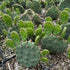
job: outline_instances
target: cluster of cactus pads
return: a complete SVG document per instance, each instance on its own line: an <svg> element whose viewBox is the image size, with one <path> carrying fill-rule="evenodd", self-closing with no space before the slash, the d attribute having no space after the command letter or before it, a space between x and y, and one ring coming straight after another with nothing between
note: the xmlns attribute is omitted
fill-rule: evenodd
<svg viewBox="0 0 70 70"><path fill-rule="evenodd" d="M14 49L16 48L16 56L17 58L16 59L21 66L30 67L36 66L40 61L41 58L41 61L46 62L48 61L48 59L44 57L42 57L46 55L50 52L49 51L45 49L46 50L43 50L40 54L40 50L38 46L36 46L34 42L31 42L26 40L27 38L27 32L24 28L20 28L20 33L19 31L20 35L15 31L13 31L10 33L11 39L7 39L6 41L6 45L11 48ZM37 38L36 43L37 45L38 40ZM41 56L40 57L40 55L41 55Z"/></svg>

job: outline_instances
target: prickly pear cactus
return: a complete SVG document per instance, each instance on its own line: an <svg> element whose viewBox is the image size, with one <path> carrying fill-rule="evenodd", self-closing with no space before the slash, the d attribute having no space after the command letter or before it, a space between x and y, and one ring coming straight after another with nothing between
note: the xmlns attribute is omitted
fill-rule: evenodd
<svg viewBox="0 0 70 70"><path fill-rule="evenodd" d="M34 18L32 19L35 24L37 25L42 24L42 22L38 14L36 14L32 17Z"/></svg>
<svg viewBox="0 0 70 70"><path fill-rule="evenodd" d="M38 28L37 30L36 28L35 35L37 36L42 34L42 28Z"/></svg>
<svg viewBox="0 0 70 70"><path fill-rule="evenodd" d="M66 42L66 40L65 42L62 38L55 36L46 36L42 39L41 43L42 45L42 49L45 49L50 50L48 51L52 54L61 54L66 50L68 46Z"/></svg>
<svg viewBox="0 0 70 70"><path fill-rule="evenodd" d="M22 13L24 13L24 9L23 6L22 6L18 4L13 4L13 7L16 8L14 9L19 8L19 11Z"/></svg>
<svg viewBox="0 0 70 70"><path fill-rule="evenodd" d="M48 10L46 14L46 17L50 16L53 20L56 20L57 19L59 15L59 11L57 7L54 6L49 9ZM53 15L53 16L52 17L52 15Z"/></svg>
<svg viewBox="0 0 70 70"><path fill-rule="evenodd" d="M42 8L40 3L37 1L32 1L32 4L31 9L36 13L41 14L42 12L41 8Z"/></svg>
<svg viewBox="0 0 70 70"><path fill-rule="evenodd" d="M12 26L12 19L9 15L5 14L3 16L3 20L5 23L6 24L9 26Z"/></svg>
<svg viewBox="0 0 70 70"><path fill-rule="evenodd" d="M60 4L59 8L61 11L65 9L63 8L70 8L70 0L65 0Z"/></svg>
<svg viewBox="0 0 70 70"><path fill-rule="evenodd" d="M3 35L3 30L5 30L3 29L8 30L8 27L0 17L0 35Z"/></svg>
<svg viewBox="0 0 70 70"><path fill-rule="evenodd" d="M52 32L54 28L54 27L51 21L47 21L44 25L44 30L47 35L53 34L52 33Z"/></svg>
<svg viewBox="0 0 70 70"><path fill-rule="evenodd" d="M69 15L68 11L63 11L62 13L61 11L60 18L61 22L63 23L67 23L68 21Z"/></svg>
<svg viewBox="0 0 70 70"><path fill-rule="evenodd" d="M20 20L26 21L30 21L31 20L29 15L24 13L23 15L22 13L22 17L21 15Z"/></svg>
<svg viewBox="0 0 70 70"><path fill-rule="evenodd" d="M55 25L54 28L53 33L54 35L58 35L61 31L61 26L59 25Z"/></svg>
<svg viewBox="0 0 70 70"><path fill-rule="evenodd" d="M40 51L38 48L38 46L35 46L33 42L23 42L19 44L16 49L16 54L18 63L23 66L28 67L36 66L37 65L39 61ZM26 51L27 51L27 52L26 53Z"/></svg>
<svg viewBox="0 0 70 70"><path fill-rule="evenodd" d="M64 39L68 39L68 38L70 34L70 29L69 31L70 27L70 23L66 23L68 24L64 24L62 25L62 29L63 31L64 27L67 27L66 32L64 38Z"/></svg>
<svg viewBox="0 0 70 70"><path fill-rule="evenodd" d="M45 18L45 21L52 21L52 18L49 16Z"/></svg>

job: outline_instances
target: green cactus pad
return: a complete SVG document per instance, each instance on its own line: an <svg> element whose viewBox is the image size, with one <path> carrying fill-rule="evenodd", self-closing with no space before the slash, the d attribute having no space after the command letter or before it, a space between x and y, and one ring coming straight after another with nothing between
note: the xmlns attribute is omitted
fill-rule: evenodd
<svg viewBox="0 0 70 70"><path fill-rule="evenodd" d="M12 19L9 15L5 14L4 13L3 18L4 21L8 26L12 26Z"/></svg>
<svg viewBox="0 0 70 70"><path fill-rule="evenodd" d="M55 25L54 28L53 34L56 35L58 35L61 31L61 26L59 25Z"/></svg>
<svg viewBox="0 0 70 70"><path fill-rule="evenodd" d="M20 41L20 38L17 32L16 31L12 31L10 34L12 39L16 45L18 45Z"/></svg>
<svg viewBox="0 0 70 70"><path fill-rule="evenodd" d="M50 16L53 20L56 20L57 19L59 15L59 11L57 7L54 6L49 9L48 10L46 14L46 17Z"/></svg>
<svg viewBox="0 0 70 70"><path fill-rule="evenodd" d="M14 43L11 39L7 39L6 41L6 45L11 48L14 49L15 48L15 44Z"/></svg>
<svg viewBox="0 0 70 70"><path fill-rule="evenodd" d="M67 23L68 22L69 14L67 11L63 11L60 15L60 19L62 23Z"/></svg>
<svg viewBox="0 0 70 70"><path fill-rule="evenodd" d="M36 28L35 35L37 36L42 34L42 28L38 28L37 30Z"/></svg>
<svg viewBox="0 0 70 70"><path fill-rule="evenodd" d="M27 39L27 32L25 28L21 28L20 31L21 39L24 41L28 40Z"/></svg>
<svg viewBox="0 0 70 70"><path fill-rule="evenodd" d="M40 49L39 51L38 46L35 46L33 42L24 42L22 43L21 43L17 46L16 51L16 55L18 63L23 66L27 67L31 67L37 65L39 61L40 53ZM27 51L27 52L26 53L26 51Z"/></svg>
<svg viewBox="0 0 70 70"><path fill-rule="evenodd" d="M50 35L52 32L54 28L54 27L51 21L47 21L44 25L44 30L47 35Z"/></svg>
<svg viewBox="0 0 70 70"><path fill-rule="evenodd" d="M45 49L50 50L48 51L52 54L62 54L68 47L67 42L62 39L62 38L55 36L46 36L42 39L41 43L42 45L42 49Z"/></svg>

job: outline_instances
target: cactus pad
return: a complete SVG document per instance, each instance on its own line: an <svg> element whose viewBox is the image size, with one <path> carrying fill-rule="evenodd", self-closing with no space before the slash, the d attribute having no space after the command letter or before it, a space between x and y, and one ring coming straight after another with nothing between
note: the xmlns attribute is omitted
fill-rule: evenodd
<svg viewBox="0 0 70 70"><path fill-rule="evenodd" d="M19 44L16 49L16 54L18 63L23 66L27 67L31 67L37 65L39 61L40 51L37 46L35 46L33 42L24 42L20 44ZM27 52L26 53L26 51L27 51Z"/></svg>

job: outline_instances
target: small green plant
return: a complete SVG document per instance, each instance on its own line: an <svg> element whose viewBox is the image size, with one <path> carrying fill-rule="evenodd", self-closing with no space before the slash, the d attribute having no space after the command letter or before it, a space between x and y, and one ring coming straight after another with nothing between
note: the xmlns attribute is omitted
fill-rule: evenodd
<svg viewBox="0 0 70 70"><path fill-rule="evenodd" d="M64 27L64 28L60 36L61 37L63 38L64 37L66 33L67 27Z"/></svg>
<svg viewBox="0 0 70 70"><path fill-rule="evenodd" d="M12 26L12 19L9 15L5 14L3 16L3 20L8 26Z"/></svg>
<svg viewBox="0 0 70 70"><path fill-rule="evenodd" d="M68 46L66 41L64 41L61 37L53 36L46 36L42 39L41 43L42 45L42 49L45 49L50 50L48 51L52 54L61 54L66 50Z"/></svg>
<svg viewBox="0 0 70 70"><path fill-rule="evenodd" d="M22 17L21 15L20 20L26 21L30 21L31 20L29 15L24 13L23 15L22 13Z"/></svg>
<svg viewBox="0 0 70 70"><path fill-rule="evenodd" d="M52 21L52 18L49 16L45 18L45 21Z"/></svg>
<svg viewBox="0 0 70 70"><path fill-rule="evenodd" d="M30 17L33 16L34 12L33 10L29 9L25 11L25 14L28 14Z"/></svg>
<svg viewBox="0 0 70 70"><path fill-rule="evenodd" d="M10 17L12 15L11 10L8 8L7 8L6 12Z"/></svg>
<svg viewBox="0 0 70 70"><path fill-rule="evenodd" d="M25 26L25 22L21 20L19 20L18 24L19 28L24 28Z"/></svg>
<svg viewBox="0 0 70 70"><path fill-rule="evenodd" d="M38 36L40 35L36 36L35 40L35 44L38 45L40 41L40 36Z"/></svg>
<svg viewBox="0 0 70 70"><path fill-rule="evenodd" d="M64 11L68 11L68 13L70 13L70 9L69 8L65 8Z"/></svg>
<svg viewBox="0 0 70 70"><path fill-rule="evenodd" d="M46 35L50 35L52 32L54 28L54 26L51 21L47 21L44 25L44 32L45 30Z"/></svg>
<svg viewBox="0 0 70 70"><path fill-rule="evenodd" d="M14 44L13 40L9 39L6 40L6 45L11 48L14 49L15 47L15 42Z"/></svg>
<svg viewBox="0 0 70 70"><path fill-rule="evenodd" d="M27 9L31 8L32 4L32 2L30 1L26 1L26 8L29 8Z"/></svg>
<svg viewBox="0 0 70 70"><path fill-rule="evenodd" d="M53 33L54 35L58 35L61 31L61 26L59 25L55 25L54 28Z"/></svg>
<svg viewBox="0 0 70 70"><path fill-rule="evenodd" d="M38 28L37 30L36 28L35 35L37 36L42 34L42 28Z"/></svg>
<svg viewBox="0 0 70 70"><path fill-rule="evenodd" d="M46 55L50 54L49 53L49 51L45 49L41 52L41 61L44 62L48 62L48 58L46 58Z"/></svg>
<svg viewBox="0 0 70 70"><path fill-rule="evenodd" d="M32 4L31 9L36 13L41 14L42 12L41 8L41 4L37 1L32 1Z"/></svg>
<svg viewBox="0 0 70 70"><path fill-rule="evenodd" d="M60 19L62 23L67 23L68 22L69 14L67 11L63 11L60 15Z"/></svg>
<svg viewBox="0 0 70 70"><path fill-rule="evenodd" d="M20 12L20 13L24 13L24 9L23 6L22 6L18 4L13 4L13 6L15 9L15 11L17 7L18 8Z"/></svg>
<svg viewBox="0 0 70 70"><path fill-rule="evenodd" d="M26 41L27 39L27 32L25 28L20 28L20 33L22 40L22 41Z"/></svg>
<svg viewBox="0 0 70 70"><path fill-rule="evenodd" d="M10 34L12 39L16 45L20 42L20 38L19 35L16 31L12 31L11 34Z"/></svg>
<svg viewBox="0 0 70 70"><path fill-rule="evenodd" d="M53 6L49 9L48 10L46 14L46 17L50 16L53 20L56 20L57 19L59 15L59 11L57 7L55 6Z"/></svg>
<svg viewBox="0 0 70 70"><path fill-rule="evenodd" d="M30 37L31 39L34 34L34 30L31 28L26 28L29 39Z"/></svg>
<svg viewBox="0 0 70 70"><path fill-rule="evenodd" d="M34 23L38 26L40 24L42 24L42 22L38 14L36 14L32 17L34 18L32 19Z"/></svg>

